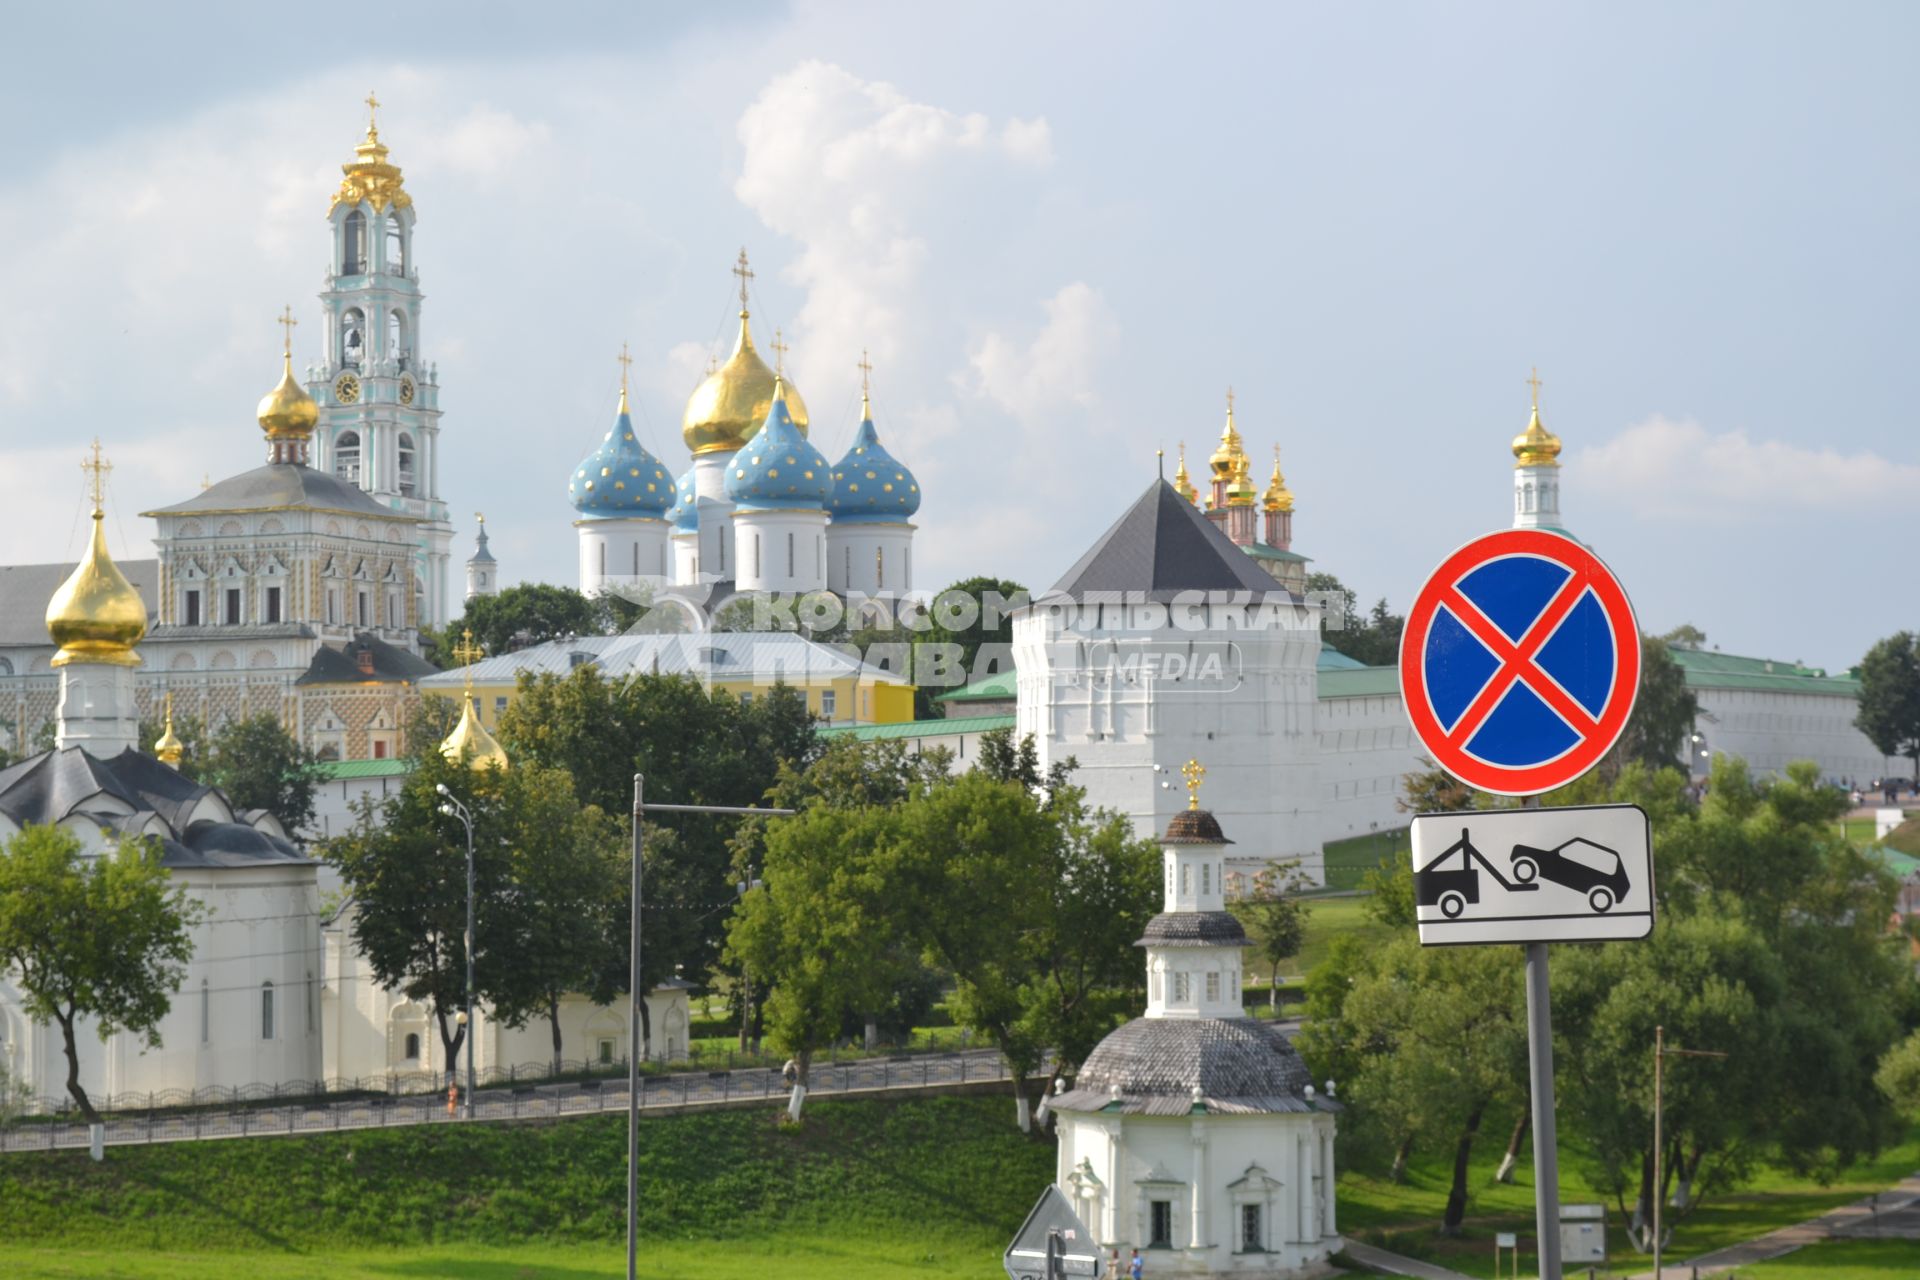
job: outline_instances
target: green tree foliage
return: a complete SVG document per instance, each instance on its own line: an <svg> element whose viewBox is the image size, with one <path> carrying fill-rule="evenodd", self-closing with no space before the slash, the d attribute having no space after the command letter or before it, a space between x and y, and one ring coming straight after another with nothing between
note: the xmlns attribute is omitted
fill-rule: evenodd
<svg viewBox="0 0 1920 1280"><path fill-rule="evenodd" d="M1635 703L1622 735L1609 754L1608 773L1615 772L1629 762L1637 762L1653 769L1672 766L1680 757L1699 711L1697 698L1687 686L1683 667L1671 654L1669 644L1661 638L1641 636L1641 675Z"/></svg>
<svg viewBox="0 0 1920 1280"><path fill-rule="evenodd" d="M210 735L204 756L197 770L198 780L221 790L237 811L260 809L272 814L290 834L304 831L313 821L315 792L325 776L313 752L295 739L272 713L263 713L227 723Z"/></svg>
<svg viewBox="0 0 1920 1280"><path fill-rule="evenodd" d="M474 641L489 654L501 654L568 636L605 634L610 628L607 610L571 587L525 582L468 600L463 618L445 628L444 640L458 640L466 630L472 630ZM444 656L451 660L450 646L443 645Z"/></svg>
<svg viewBox="0 0 1920 1280"><path fill-rule="evenodd" d="M78 837L58 827L32 826L21 830L0 849L0 972L8 972L28 1016L59 1026L68 1067L67 1092L91 1123L100 1118L80 1082L76 1035L78 1020L91 1017L101 1040L123 1030L148 1048L161 1047L160 1027L193 953L190 931L202 914L161 866L159 849L151 840L127 839L98 857L83 857Z"/></svg>
<svg viewBox="0 0 1920 1280"><path fill-rule="evenodd" d="M1707 641L1707 634L1692 624L1682 624L1659 637L1671 648L1698 650L1703 649Z"/></svg>
<svg viewBox="0 0 1920 1280"><path fill-rule="evenodd" d="M1012 629L1010 614L1011 602L1028 590L1016 582L978 575L955 582L936 595L930 612L934 623L926 638L934 642L957 646L960 652L960 668L969 680L988 671L975 671L985 647L986 664L996 670L1010 670ZM1008 604L996 605L990 618L988 606L995 595ZM965 626L951 627L946 624L972 616Z"/></svg>
<svg viewBox="0 0 1920 1280"><path fill-rule="evenodd" d="M1899 1113L1920 1122L1920 1030L1916 1030L1884 1055L1875 1075L1875 1084Z"/></svg>
<svg viewBox="0 0 1920 1280"><path fill-rule="evenodd" d="M1322 641L1324 645L1368 666L1388 666L1398 663L1400 639L1406 621L1403 616L1391 612L1384 598L1378 600L1369 612L1363 615L1357 608L1357 596L1331 573L1318 572L1307 575L1307 591L1322 598L1324 606L1321 622Z"/></svg>
<svg viewBox="0 0 1920 1280"><path fill-rule="evenodd" d="M209 735L206 724L200 717L176 713L173 719L175 735L183 744L183 755L177 770L184 776L197 781L201 779L206 759ZM143 751L151 752L155 743L159 741L165 732L165 718L163 710L159 715L140 718L137 741Z"/></svg>
<svg viewBox="0 0 1920 1280"><path fill-rule="evenodd" d="M1903 631L1877 642L1865 655L1858 670L1861 684L1860 709L1855 723L1881 753L1887 756L1906 756L1912 761L1916 783L1920 783L1920 635Z"/></svg>
<svg viewBox="0 0 1920 1280"><path fill-rule="evenodd" d="M1231 908L1249 934L1256 955L1270 967L1270 1008L1277 1010L1282 964L1298 955L1304 941L1307 919L1305 904L1299 894L1310 884L1299 872L1298 859L1272 865L1255 875L1250 893L1231 903Z"/></svg>

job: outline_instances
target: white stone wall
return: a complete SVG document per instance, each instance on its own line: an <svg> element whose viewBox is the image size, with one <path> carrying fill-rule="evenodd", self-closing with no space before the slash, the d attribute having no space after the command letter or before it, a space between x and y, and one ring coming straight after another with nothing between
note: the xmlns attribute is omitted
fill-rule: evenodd
<svg viewBox="0 0 1920 1280"><path fill-rule="evenodd" d="M1410 815L1399 808L1405 774L1422 769L1423 752L1413 733L1398 692L1374 696L1325 698L1318 701L1316 731L1321 808L1321 837L1322 844L1408 825Z"/></svg>
<svg viewBox="0 0 1920 1280"><path fill-rule="evenodd" d="M1911 776L1911 764L1904 759L1883 757L1853 722L1858 713L1857 699L1832 695L1701 688L1695 690L1700 708L1694 731L1705 740L1693 747L1692 772L1700 775L1708 761L1699 757L1698 750L1742 756L1757 775L1782 774L1789 762L1814 759L1827 778L1849 777L1863 784L1884 775Z"/></svg>
<svg viewBox="0 0 1920 1280"><path fill-rule="evenodd" d="M799 593L816 591L825 585L827 529L825 512L817 510L786 510L737 508L733 514L734 546L739 563L733 576L739 590Z"/></svg>
<svg viewBox="0 0 1920 1280"><path fill-rule="evenodd" d="M576 520L580 592L590 597L601 592L608 583L637 580L668 581L674 565L668 546L670 527L664 519L633 517Z"/></svg>
<svg viewBox="0 0 1920 1280"><path fill-rule="evenodd" d="M827 531L827 588L841 595L897 596L912 589L911 540L916 527L908 523L886 523L852 521L831 523Z"/></svg>

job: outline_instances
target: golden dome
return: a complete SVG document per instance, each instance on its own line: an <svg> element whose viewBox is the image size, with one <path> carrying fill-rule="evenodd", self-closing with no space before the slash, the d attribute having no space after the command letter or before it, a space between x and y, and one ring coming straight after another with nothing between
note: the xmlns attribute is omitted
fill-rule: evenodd
<svg viewBox="0 0 1920 1280"><path fill-rule="evenodd" d="M1191 480L1185 459L1185 447L1183 441L1179 446L1179 460L1173 484L1175 490L1187 503L1196 503L1198 496L1197 491Z"/></svg>
<svg viewBox="0 0 1920 1280"><path fill-rule="evenodd" d="M440 745L440 752L449 760L459 762L465 759L474 770L489 766L504 769L509 765L507 754L482 724L471 692L463 695L463 709L461 718L455 729Z"/></svg>
<svg viewBox="0 0 1920 1280"><path fill-rule="evenodd" d="M48 630L59 649L51 664L56 668L77 661L133 667L142 663L134 648L147 630L147 609L144 601L111 559L106 547L100 489L106 465L100 460L97 440L94 449L94 495L89 552L50 600L45 615Z"/></svg>
<svg viewBox="0 0 1920 1280"><path fill-rule="evenodd" d="M1209 459L1210 469L1215 480L1231 481L1237 471L1243 473L1247 470L1248 466L1241 439L1236 427L1234 417L1234 397L1230 389L1227 396L1228 405L1226 422L1219 445Z"/></svg>
<svg viewBox="0 0 1920 1280"><path fill-rule="evenodd" d="M374 114L379 104L371 92L366 100L370 112L366 138L355 147L356 160L343 165L343 180L330 205L330 211L342 204L356 205L364 201L370 203L376 212L384 211L390 205L396 208L409 207L413 201L402 185L402 174L399 167L388 162L388 148L380 141Z"/></svg>
<svg viewBox="0 0 1920 1280"><path fill-rule="evenodd" d="M1262 498L1262 507L1268 513L1291 512L1294 507L1294 499L1285 482L1281 469L1279 457L1279 447L1275 445L1275 456L1271 480Z"/></svg>
<svg viewBox="0 0 1920 1280"><path fill-rule="evenodd" d="M773 402L776 375L755 350L750 335L748 311L743 307L739 314L740 327L735 349L727 362L706 377L689 398L683 418L683 440L693 455L737 451L761 429ZM783 389L788 412L803 435L807 433L809 422L807 408L790 380L785 380Z"/></svg>
<svg viewBox="0 0 1920 1280"><path fill-rule="evenodd" d="M1511 447L1516 460L1516 467L1558 466L1557 457L1562 448L1561 440L1543 427L1536 402L1527 428L1513 439Z"/></svg>
<svg viewBox="0 0 1920 1280"><path fill-rule="evenodd" d="M270 441L308 441L318 421L319 409L313 397L295 380L292 372L289 353L283 356L283 376L279 384L260 401L257 410L258 423Z"/></svg>
<svg viewBox="0 0 1920 1280"><path fill-rule="evenodd" d="M165 727L163 735L153 745L153 755L170 766L178 768L184 754L184 743L176 735L173 724L171 692L165 698Z"/></svg>

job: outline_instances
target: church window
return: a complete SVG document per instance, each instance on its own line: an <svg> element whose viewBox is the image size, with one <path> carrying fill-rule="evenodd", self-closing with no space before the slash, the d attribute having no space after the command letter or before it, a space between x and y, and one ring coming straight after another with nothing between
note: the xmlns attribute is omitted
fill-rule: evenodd
<svg viewBox="0 0 1920 1280"><path fill-rule="evenodd" d="M725 553L728 541L727 530L721 529L718 542L719 562L719 572L723 577L727 570Z"/></svg>
<svg viewBox="0 0 1920 1280"><path fill-rule="evenodd" d="M342 433L336 440L333 451L334 471L337 477L355 484L359 484L361 473L361 438L357 432L349 431Z"/></svg>
<svg viewBox="0 0 1920 1280"><path fill-rule="evenodd" d="M631 546L632 554L632 576L637 578L640 574L640 548L637 541Z"/></svg>
<svg viewBox="0 0 1920 1280"><path fill-rule="evenodd" d="M611 1038L600 1038L597 1043L597 1060L600 1065L611 1065L614 1061L615 1041Z"/></svg>
<svg viewBox="0 0 1920 1280"><path fill-rule="evenodd" d="M10 676L14 674L14 669L11 660L4 657L0 657L0 677Z"/></svg>
<svg viewBox="0 0 1920 1280"><path fill-rule="evenodd" d="M386 245L386 266L389 272L398 275L405 275L404 244L404 232L397 218L390 217L387 222Z"/></svg>
<svg viewBox="0 0 1920 1280"><path fill-rule="evenodd" d="M836 710L836 691L827 688L820 693L820 711L821 717L829 722L833 720Z"/></svg>
<svg viewBox="0 0 1920 1280"><path fill-rule="evenodd" d="M849 546L844 549L844 575L847 581L847 589L852 590L851 567L851 554L852 548Z"/></svg>
<svg viewBox="0 0 1920 1280"><path fill-rule="evenodd" d="M377 760L388 758L388 743L384 738L375 737L372 742L372 757Z"/></svg>
<svg viewBox="0 0 1920 1280"><path fill-rule="evenodd" d="M365 627L369 625L370 607L369 593L362 589L356 592L356 618L358 626Z"/></svg>
<svg viewBox="0 0 1920 1280"><path fill-rule="evenodd" d="M400 492L404 496L414 496L416 491L416 458L414 441L411 435L403 432L398 437L398 467Z"/></svg>
<svg viewBox="0 0 1920 1280"><path fill-rule="evenodd" d="M884 590L885 582L884 548L876 546L876 590Z"/></svg>
<svg viewBox="0 0 1920 1280"><path fill-rule="evenodd" d="M752 542L753 550L753 577L758 578L762 575L761 556L761 543L760 536L757 531L753 536Z"/></svg>
<svg viewBox="0 0 1920 1280"><path fill-rule="evenodd" d="M743 691L740 696L740 701L743 708L751 707L754 699L753 691Z"/></svg>
<svg viewBox="0 0 1920 1280"><path fill-rule="evenodd" d="M261 994L261 1038L269 1042L275 1038L274 1003L274 990L272 981L263 982Z"/></svg>
<svg viewBox="0 0 1920 1280"><path fill-rule="evenodd" d="M604 578L606 575L606 544L603 539L598 545L598 572L600 577Z"/></svg>
<svg viewBox="0 0 1920 1280"><path fill-rule="evenodd" d="M403 623L400 605L400 595L398 591L389 591L387 598L387 607L386 624L391 627L400 627Z"/></svg>
<svg viewBox="0 0 1920 1280"><path fill-rule="evenodd" d="M507 696L501 695L494 698L494 711L496 719L500 715L504 713L507 708L509 700Z"/></svg>
<svg viewBox="0 0 1920 1280"><path fill-rule="evenodd" d="M1205 990L1207 1002L1219 1002L1221 987L1220 980L1220 975L1218 971L1209 971L1205 976Z"/></svg>
<svg viewBox="0 0 1920 1280"><path fill-rule="evenodd" d="M184 625L191 626L199 626L201 622L201 595L198 589L190 589L184 592Z"/></svg>
<svg viewBox="0 0 1920 1280"><path fill-rule="evenodd" d="M230 588L225 590L224 597L224 620L227 625L239 625L242 619L242 592L237 588Z"/></svg>
<svg viewBox="0 0 1920 1280"><path fill-rule="evenodd" d="M1258 1204L1243 1204L1241 1208L1240 1237L1241 1252L1259 1252L1264 1250L1262 1224L1262 1206Z"/></svg>
<svg viewBox="0 0 1920 1280"><path fill-rule="evenodd" d="M1176 1003L1184 1003L1190 1000L1190 976L1184 972L1175 972L1172 976L1172 1001Z"/></svg>
<svg viewBox="0 0 1920 1280"><path fill-rule="evenodd" d="M1183 897L1191 894L1191 865L1182 863L1180 871L1180 892Z"/></svg>
<svg viewBox="0 0 1920 1280"><path fill-rule="evenodd" d="M1152 1248L1171 1248L1173 1244L1172 1209L1172 1200L1156 1199L1149 1202L1150 1214L1150 1224L1148 1245Z"/></svg>
<svg viewBox="0 0 1920 1280"><path fill-rule="evenodd" d="M364 214L358 210L354 210L346 217L343 228L343 258L342 275L356 275L364 273L367 254L366 224Z"/></svg>
<svg viewBox="0 0 1920 1280"><path fill-rule="evenodd" d="M418 1061L420 1054L420 1037L418 1033L408 1032L405 1037L403 1052L404 1058L409 1061Z"/></svg>
<svg viewBox="0 0 1920 1280"><path fill-rule="evenodd" d="M795 573L795 535L790 530L787 534L787 575L791 578Z"/></svg>
<svg viewBox="0 0 1920 1280"><path fill-rule="evenodd" d="M911 575L911 546L903 549L903 562L902 577L903 587L910 583Z"/></svg>
<svg viewBox="0 0 1920 1280"><path fill-rule="evenodd" d="M325 620L328 625L337 625L339 621L340 607L340 588L329 586L326 591L326 599Z"/></svg>
<svg viewBox="0 0 1920 1280"><path fill-rule="evenodd" d="M281 588L277 586L268 586L265 590L265 616L264 621L268 623L278 623L282 621Z"/></svg>
<svg viewBox="0 0 1920 1280"><path fill-rule="evenodd" d="M203 1045L210 1043L210 988L208 980L203 978L200 991L199 1012L199 1042Z"/></svg>
<svg viewBox="0 0 1920 1280"><path fill-rule="evenodd" d="M1201 894L1207 894L1211 893L1211 864L1203 863L1201 867Z"/></svg>
<svg viewBox="0 0 1920 1280"><path fill-rule="evenodd" d="M365 322L363 313L354 307L343 314L341 324L341 362L348 368L358 369L366 353Z"/></svg>

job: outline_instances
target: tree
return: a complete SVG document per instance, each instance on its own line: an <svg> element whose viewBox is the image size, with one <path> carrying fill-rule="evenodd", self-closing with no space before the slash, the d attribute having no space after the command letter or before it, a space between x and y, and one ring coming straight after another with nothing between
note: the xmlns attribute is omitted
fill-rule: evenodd
<svg viewBox="0 0 1920 1280"><path fill-rule="evenodd" d="M1897 1111L1911 1119L1920 1120L1920 1030L1916 1030L1884 1055L1875 1075L1875 1084L1888 1099Z"/></svg>
<svg viewBox="0 0 1920 1280"><path fill-rule="evenodd" d="M1692 624L1683 624L1674 628L1659 638L1670 647L1691 650L1703 649L1707 641L1707 634Z"/></svg>
<svg viewBox="0 0 1920 1280"><path fill-rule="evenodd" d="M59 1025L68 1066L67 1091L90 1123L101 1119L80 1081L76 1034L80 1018L91 1018L101 1039L123 1030L152 1050L162 1045L159 1029L194 951L190 933L202 913L162 867L159 847L152 840L128 838L96 857L84 857L78 837L59 827L29 826L0 848L0 971L11 973L27 1016Z"/></svg>
<svg viewBox="0 0 1920 1280"><path fill-rule="evenodd" d="M1298 954L1305 937L1306 909L1300 894L1310 884L1298 870L1298 859L1270 866L1256 874L1250 893L1232 904L1232 909L1250 933L1256 954L1270 966L1270 1008L1277 1011L1281 964Z"/></svg>
<svg viewBox="0 0 1920 1280"><path fill-rule="evenodd" d="M1609 754L1606 770L1609 777L1630 761L1655 769L1675 764L1686 744L1699 710L1697 698L1687 686L1684 669L1672 655L1667 641L1644 634L1641 638L1641 672L1635 704L1622 735Z"/></svg>
<svg viewBox="0 0 1920 1280"><path fill-rule="evenodd" d="M574 588L538 583L525 583L507 587L495 594L477 596L467 601L463 619L446 627L445 636L456 637L471 629L475 641L489 654L496 655L570 636L602 634L606 628L607 612Z"/></svg>
<svg viewBox="0 0 1920 1280"><path fill-rule="evenodd" d="M314 794L325 775L314 753L293 737L272 713L263 713L230 722L212 734L198 772L198 780L221 790L237 812L260 809L272 814L289 833L299 833L311 824L314 814Z"/></svg>
<svg viewBox="0 0 1920 1280"><path fill-rule="evenodd" d="M959 666L969 680L988 671L976 671L976 664L1002 670L1011 670L1011 603L1027 594L1027 589L1016 582L977 575L951 584L935 597L930 611L933 625L926 638L933 642L957 646L960 655Z"/></svg>
<svg viewBox="0 0 1920 1280"><path fill-rule="evenodd" d="M1878 642L1867 652L1858 669L1860 684L1860 709L1855 723L1882 755L1907 757L1912 761L1916 785L1920 785L1920 636L1904 630Z"/></svg>
<svg viewBox="0 0 1920 1280"><path fill-rule="evenodd" d="M1404 629L1405 617L1391 612L1384 597L1378 601L1364 617L1357 608L1357 596L1331 573L1311 573L1306 578L1307 593L1322 602L1321 632L1323 645L1369 666L1387 666L1397 664L1401 633Z"/></svg>
<svg viewBox="0 0 1920 1280"><path fill-rule="evenodd" d="M559 1004L566 995L582 994L598 1003L609 1003L627 983L613 981L614 935L629 928L630 916L616 914L611 907L620 900L630 862L621 824L595 806L579 806L568 774L525 762L493 780L500 790L493 810L498 828L481 833L506 845L508 854L504 924L496 939L499 963L489 990L491 1011L505 1025L518 1028L537 1015L549 1019L554 1070L559 1073L564 1056Z"/></svg>
<svg viewBox="0 0 1920 1280"><path fill-rule="evenodd" d="M173 718L174 735L181 741L183 748L182 758L177 768L182 775L192 780L200 781L206 761L209 734L204 720L197 716L177 714ZM163 712L158 716L143 717L139 723L137 742L143 750L150 751L165 733L166 719Z"/></svg>

